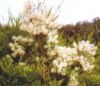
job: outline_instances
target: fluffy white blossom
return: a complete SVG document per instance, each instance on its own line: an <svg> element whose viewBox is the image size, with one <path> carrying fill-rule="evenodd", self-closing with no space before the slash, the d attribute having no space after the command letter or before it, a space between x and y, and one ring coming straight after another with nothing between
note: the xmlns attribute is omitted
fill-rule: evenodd
<svg viewBox="0 0 100 86"><path fill-rule="evenodd" d="M13 36L12 39L13 40L15 41L13 42L17 42L21 44L26 44L31 45L31 44L33 41L33 39L31 38L19 36L15 37L17 36Z"/></svg>
<svg viewBox="0 0 100 86"><path fill-rule="evenodd" d="M58 44L58 37L57 30L51 30L53 31L49 31L49 33L47 35L47 44L51 43Z"/></svg>
<svg viewBox="0 0 100 86"><path fill-rule="evenodd" d="M97 46L94 46L94 44L90 44L90 43L91 42L87 41L82 40L82 41L77 44L78 43L73 43L73 46L78 49L78 50L82 52L86 52L91 55L94 56L96 54Z"/></svg>
<svg viewBox="0 0 100 86"><path fill-rule="evenodd" d="M25 53L24 47L23 47L17 43L9 43L9 45L12 51L13 51L12 56L15 57L18 55L21 56L23 56Z"/></svg>
<svg viewBox="0 0 100 86"><path fill-rule="evenodd" d="M57 72L64 75L66 74L67 63L64 59L60 58L57 58L57 59L53 61L53 63L54 67L50 70L53 72Z"/></svg>
<svg viewBox="0 0 100 86"><path fill-rule="evenodd" d="M30 46L32 44L33 40L33 39L25 37L25 38L21 36L15 37L17 36L13 36L12 39L14 42L13 43L9 43L9 47L10 47L13 53L12 54L13 57L16 57L17 55L22 56L25 54L25 49L23 45L27 45L26 44Z"/></svg>
<svg viewBox="0 0 100 86"><path fill-rule="evenodd" d="M38 13L35 9L32 13L32 8L33 10L32 5L30 2L28 2L25 7L24 12L24 19L21 25L20 29L24 31L26 31L31 34L36 35L41 33L45 35L47 35L49 31L49 30L53 29L57 29L56 30L61 28L61 25L59 24L55 21L57 17L54 12L50 9L45 9L47 10L43 9L41 10L43 11L39 10L38 9Z"/></svg>
<svg viewBox="0 0 100 86"><path fill-rule="evenodd" d="M66 70L68 66L72 64L73 58L73 57L77 55L77 51L73 48L68 47L64 46L57 46L59 45L55 46L54 50L53 50L56 54L57 56L55 60L53 62L53 66L54 68L52 69L54 73L55 72L56 72L60 73L64 75L66 74ZM54 71L54 69L55 69L57 70Z"/></svg>
<svg viewBox="0 0 100 86"><path fill-rule="evenodd" d="M89 41L82 41L78 43L79 44L75 43L72 45L75 47L69 47L56 45L54 49L51 51L55 52L56 57L53 62L53 69L52 67L53 72L57 72L62 74L66 74L66 72L67 67L75 66L74 67L74 68L78 67L77 68L82 70L86 72L91 72L94 68L94 63L93 65L94 61L94 56L96 53L97 47L92 44L89 43ZM84 52L88 52L87 53L85 56ZM93 53L94 51L95 53L95 54ZM53 70L56 69L55 71ZM81 54L80 52L81 50ZM63 71L64 69L65 71ZM76 64L78 65L75 65Z"/></svg>
<svg viewBox="0 0 100 86"><path fill-rule="evenodd" d="M24 21L21 26L20 29L24 31L26 31L31 34L36 35L41 33L46 35L47 33L48 35L49 30L54 29L59 29L61 26L58 24L54 22L50 22L52 21L48 20L48 17L44 18L43 16L43 18L40 16L41 17L37 16L33 15L35 16L31 16L33 17L28 20L33 20L31 21L24 20ZM42 14L41 13L41 15L42 15Z"/></svg>

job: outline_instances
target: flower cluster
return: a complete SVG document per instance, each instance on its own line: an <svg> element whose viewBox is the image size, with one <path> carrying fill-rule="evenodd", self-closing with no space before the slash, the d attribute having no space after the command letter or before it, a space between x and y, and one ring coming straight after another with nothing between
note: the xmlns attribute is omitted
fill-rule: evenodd
<svg viewBox="0 0 100 86"><path fill-rule="evenodd" d="M57 30L54 30L50 31L47 35L47 40L48 38L47 43L50 44L48 43L53 43L57 44L58 42L58 37Z"/></svg>
<svg viewBox="0 0 100 86"><path fill-rule="evenodd" d="M64 75L66 74L66 71L67 67L72 65L73 64L73 60L75 60L75 56L77 56L77 50L75 48L71 48L69 47L56 45L54 49L53 48L52 52L55 52L56 59L54 60L53 61L53 66L51 70L52 72L56 72L60 73Z"/></svg>
<svg viewBox="0 0 100 86"><path fill-rule="evenodd" d="M25 8L29 8L25 10L25 12L24 16L25 14L28 16L25 16L24 21L23 21L21 26L21 30L26 31L31 34L36 35L40 34L41 33L45 35L49 34L47 33L51 31L48 30L58 29L61 28L61 25L59 24L55 21L57 17L51 10L51 9L44 10L41 12L37 12L39 13L35 12L31 13L29 11L30 11L31 8L32 10L31 6L27 5L30 6ZM29 13L28 15L26 12L29 12Z"/></svg>
<svg viewBox="0 0 100 86"><path fill-rule="evenodd" d="M91 72L94 67L93 63L94 61L94 57L96 53L97 47L92 44L89 43L89 41L82 41L78 43L73 43L73 47L71 48L72 47L60 46L59 45L55 46L55 48L51 51L55 53L54 56L55 54L56 58L57 59L53 60L53 66L51 70L53 72L57 72L63 74L63 75L67 73L66 72L67 67L71 67L74 66L72 67L77 68L87 72ZM86 54L83 53L86 52Z"/></svg>
<svg viewBox="0 0 100 86"><path fill-rule="evenodd" d="M15 37L17 36L13 36L12 39L13 40L15 40L13 41L21 44L26 44L31 45L33 41L33 39L31 38L25 37L25 38L21 36Z"/></svg>
<svg viewBox="0 0 100 86"><path fill-rule="evenodd" d="M53 13L51 9L47 10L49 9L38 10L33 12L30 11L32 11L32 7L29 3L26 7L24 14L24 19L21 25L20 29L23 31L25 31L29 33L30 34L35 36L36 35L42 34L46 36L47 38L46 43L44 47L45 48L47 49L46 52L49 58L53 58L54 60L53 61L53 65L51 70L52 72L56 72L60 73L64 75L66 74L66 71L67 67L75 68L80 69L87 72L91 72L91 71L94 67L93 63L94 61L94 57L96 53L97 47L92 44L88 41L84 41L84 40L78 43L73 43L73 46L71 47L61 46L60 47L58 38L58 34L57 30L61 28L61 24L60 26L56 21L57 16ZM17 37L13 37L15 41L16 38ZM24 41L26 42L30 42L29 41L29 38L28 41ZM31 43L33 41L31 40L30 40ZM57 58L54 59L54 57L55 57Z"/></svg>
<svg viewBox="0 0 100 86"><path fill-rule="evenodd" d="M93 45L95 44L90 44L90 42L88 41L83 41L79 42L77 45L77 43L73 43L73 46L79 50L81 52L82 51L83 53L83 51L88 53L89 55L94 56L96 53L97 47Z"/></svg>
<svg viewBox="0 0 100 86"><path fill-rule="evenodd" d="M15 43L9 43L9 45L12 51L13 51L12 56L14 57L18 56L16 55L23 56L25 53L25 49L22 45L26 44L31 45L31 43L34 41L30 38L24 38L21 36L15 37L17 36L13 36L12 39L14 42Z"/></svg>
<svg viewBox="0 0 100 86"><path fill-rule="evenodd" d="M44 46L47 50L47 54L50 58L56 54L53 50L53 47L54 49L55 45L59 45L57 44L59 43L57 30L51 30L47 35L47 41L45 46Z"/></svg>

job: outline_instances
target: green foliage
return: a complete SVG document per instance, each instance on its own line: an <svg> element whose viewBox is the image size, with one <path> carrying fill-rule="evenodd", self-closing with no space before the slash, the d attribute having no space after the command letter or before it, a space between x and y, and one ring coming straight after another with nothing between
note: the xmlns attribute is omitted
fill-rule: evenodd
<svg viewBox="0 0 100 86"><path fill-rule="evenodd" d="M62 80L56 81L58 80L53 80L49 82L50 84L50 86L61 86Z"/></svg>
<svg viewBox="0 0 100 86"><path fill-rule="evenodd" d="M8 45L11 41L12 43L12 37L13 35L17 36L21 35L24 37L29 36L27 33L20 31L20 20L16 18L14 22L11 22L6 25L0 25L0 86L44 86L43 71L44 70L43 68L42 59L40 59L41 57L39 58L34 56L40 56L40 55L37 51L41 52L41 47L37 48L38 45L42 44L40 40L41 38L44 39L44 42L43 42L45 45L45 41L46 39L45 38L41 36L36 38L33 37L35 41L35 42L39 42L36 46L34 42L32 45L32 46L26 48L26 50L28 54L23 58L19 59L19 57L17 57L18 61L16 61L16 59L11 56L10 57L11 51ZM100 86L100 19L97 19L91 23L88 22L78 23L74 26L72 25L67 25L66 27L62 27L61 31L59 31L60 45L64 45L68 46L72 44L75 40L77 42L83 39L86 40L88 39L89 40L93 43L95 43L98 47L98 49L97 54L95 60L96 58L95 65L95 69L94 69L92 74L88 74L82 73L81 74L79 78L81 83L82 83L81 86ZM65 82L64 81L65 77L61 77L59 78L60 75L55 76L51 74L50 73L49 86L66 86L66 84L64 85L61 84ZM30 53L34 53L37 55L30 54L29 50L32 52ZM67 71L69 75L70 72L71 71ZM31 63L32 60L32 65ZM54 77L53 79L51 78ZM10 55L7 55L8 54Z"/></svg>
<svg viewBox="0 0 100 86"><path fill-rule="evenodd" d="M12 41L12 39L11 39L13 35L17 36L21 34L22 35L24 36L29 35L27 33L20 31L19 27L20 29L20 21L21 20L17 19L16 20L12 22L5 25L0 25L0 57L2 57L7 54L10 53L10 49L9 48L8 43Z"/></svg>
<svg viewBox="0 0 100 86"><path fill-rule="evenodd" d="M14 64L12 57L11 57L9 55L5 56L5 57L0 59L0 85L2 86L2 85L6 86L10 85L9 86L17 85L18 86L22 86L23 85L24 86L26 84L29 84L25 86L28 86L30 84L32 84L35 80L39 80L39 79L41 76L37 73L34 71L32 66L25 64L27 63L21 62L20 62L16 64Z"/></svg>

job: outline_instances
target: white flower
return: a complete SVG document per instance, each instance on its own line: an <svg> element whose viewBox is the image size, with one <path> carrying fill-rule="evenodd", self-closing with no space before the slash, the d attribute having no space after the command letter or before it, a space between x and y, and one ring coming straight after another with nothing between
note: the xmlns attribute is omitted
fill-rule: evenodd
<svg viewBox="0 0 100 86"><path fill-rule="evenodd" d="M32 6L33 5L28 3L30 2L27 2L26 6L25 4L24 14L24 18L20 28L21 28L21 30L25 31L33 35L37 35L41 33L45 35L47 35L49 31L50 30L54 30L55 29L56 30L61 28L61 25L59 24L55 21L57 18L57 17L54 12L50 9L45 8L47 9L42 9L42 12L39 8L38 10L34 9L34 11L33 11ZM32 10L33 12L32 14Z"/></svg>
<svg viewBox="0 0 100 86"><path fill-rule="evenodd" d="M97 47L92 44L89 43L89 41L82 41L80 42L77 44L78 43L73 43L73 47L69 47L63 46L55 45L54 49L51 49L56 55L57 56L53 62L54 67L56 67L53 69L57 69L55 71L62 74L66 74L66 71L67 67L70 67L76 63L80 64L79 65L75 65L75 68L78 68L79 71L80 69L86 72L90 72L92 71L94 67L93 62L94 64L94 56L95 54L93 52L97 53L96 52ZM85 51L87 54L84 54ZM81 54L80 52L81 50Z"/></svg>
<svg viewBox="0 0 100 86"><path fill-rule="evenodd" d="M83 70L87 72L91 72L94 68L94 65L89 64L88 62L87 64L83 65Z"/></svg>
<svg viewBox="0 0 100 86"><path fill-rule="evenodd" d="M29 46L32 44L33 40L32 38L25 37L19 36L15 37L17 36L13 36L12 39L14 42L15 43L9 43L9 47L11 48L12 52L12 56L14 57L18 56L16 55L23 56L25 53L25 48L22 46L27 44Z"/></svg>
<svg viewBox="0 0 100 86"><path fill-rule="evenodd" d="M22 47L19 45L16 46L16 43L14 46L14 50L11 46L11 50L13 51L12 56L14 57L18 56L16 55L22 56L26 53L25 52L23 48L24 47Z"/></svg>
<svg viewBox="0 0 100 86"><path fill-rule="evenodd" d="M25 53L25 51L20 47L17 49L19 56L23 56Z"/></svg>
<svg viewBox="0 0 100 86"><path fill-rule="evenodd" d="M54 67L50 70L53 72L57 72L63 75L67 74L66 73L67 62L60 58L58 58L53 61L53 65Z"/></svg>
<svg viewBox="0 0 100 86"><path fill-rule="evenodd" d="M12 38L14 41L14 42L18 43L16 42L23 44L28 43L26 44L31 44L33 41L33 39L31 38L19 36L15 37L17 36L13 36ZM16 47L18 45L17 43ZM10 43L10 45L11 45L11 44Z"/></svg>
<svg viewBox="0 0 100 86"><path fill-rule="evenodd" d="M53 43L57 44L58 42L58 37L57 30L51 30L53 31L49 31L49 33L47 35L47 44L52 43Z"/></svg>
<svg viewBox="0 0 100 86"><path fill-rule="evenodd" d="M74 42L73 45L74 47L78 49L78 50L82 52L86 52L91 55L94 56L96 53L97 47L93 45L95 44L90 44L90 42L89 41L85 41L83 40L78 43L78 44Z"/></svg>
<svg viewBox="0 0 100 86"><path fill-rule="evenodd" d="M64 46L55 46L54 50L58 55L59 56L63 58L67 58L66 59L69 57L72 57L77 55L77 50L74 48L72 48Z"/></svg>
<svg viewBox="0 0 100 86"><path fill-rule="evenodd" d="M52 56L56 55L56 52L52 50L48 52L48 55Z"/></svg>

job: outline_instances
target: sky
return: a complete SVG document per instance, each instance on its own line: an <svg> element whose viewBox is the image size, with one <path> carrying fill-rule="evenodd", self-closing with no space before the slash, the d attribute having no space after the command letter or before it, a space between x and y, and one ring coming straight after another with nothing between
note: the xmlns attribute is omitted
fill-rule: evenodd
<svg viewBox="0 0 100 86"><path fill-rule="evenodd" d="M59 19L58 17L58 22L62 24L73 24L80 21L91 21L93 18L100 17L100 0L64 0L64 2L62 4L61 9L59 15L60 13ZM18 14L22 12L24 5L24 3L28 0L0 0L0 21L4 21L3 22L7 20L8 14L8 10L12 11L11 12L14 16L18 16ZM62 0L46 0L48 5L52 6L56 6L60 3L61 2L58 2ZM32 0L34 1L36 0Z"/></svg>

